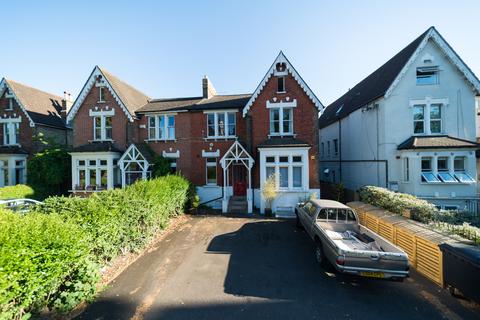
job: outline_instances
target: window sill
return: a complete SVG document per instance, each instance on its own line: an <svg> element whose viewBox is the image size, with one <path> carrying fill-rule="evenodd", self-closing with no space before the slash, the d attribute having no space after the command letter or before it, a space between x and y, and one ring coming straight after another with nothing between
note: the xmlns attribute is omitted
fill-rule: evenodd
<svg viewBox="0 0 480 320"><path fill-rule="evenodd" d="M285 94L288 92L284 91L277 91L277 94Z"/></svg>
<svg viewBox="0 0 480 320"><path fill-rule="evenodd" d="M97 103L106 103L106 101L97 101Z"/></svg>
<svg viewBox="0 0 480 320"><path fill-rule="evenodd" d="M236 140L237 138L237 136L221 136L213 137L215 136L211 136L204 138L205 141L214 140L214 141L221 140Z"/></svg>
<svg viewBox="0 0 480 320"><path fill-rule="evenodd" d="M165 143L170 142L177 142L177 139L147 139L143 141L149 143L154 142L156 143L161 142Z"/></svg>
<svg viewBox="0 0 480 320"><path fill-rule="evenodd" d="M294 137L294 139L297 135L293 133L286 133L280 134L274 133L270 133L268 136L268 138L277 137L281 137L279 138L286 137Z"/></svg>
<svg viewBox="0 0 480 320"><path fill-rule="evenodd" d="M115 140L111 139L105 139L103 140L88 140L89 143L104 142L115 142Z"/></svg>

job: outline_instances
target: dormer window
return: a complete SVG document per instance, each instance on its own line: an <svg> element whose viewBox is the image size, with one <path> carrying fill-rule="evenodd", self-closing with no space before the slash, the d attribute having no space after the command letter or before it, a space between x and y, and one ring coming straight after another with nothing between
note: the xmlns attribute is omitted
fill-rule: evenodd
<svg viewBox="0 0 480 320"><path fill-rule="evenodd" d="M435 85L439 83L439 70L438 66L435 66L431 67L421 67L417 68L416 73L416 84L419 85Z"/></svg>
<svg viewBox="0 0 480 320"><path fill-rule="evenodd" d="M284 76L280 76L278 77L277 78L277 91L278 93L282 93L286 92L285 85L285 78Z"/></svg>
<svg viewBox="0 0 480 320"><path fill-rule="evenodd" d="M104 92L105 88L102 86L101 86L97 89L99 89L99 98L98 102L105 102L105 90Z"/></svg>

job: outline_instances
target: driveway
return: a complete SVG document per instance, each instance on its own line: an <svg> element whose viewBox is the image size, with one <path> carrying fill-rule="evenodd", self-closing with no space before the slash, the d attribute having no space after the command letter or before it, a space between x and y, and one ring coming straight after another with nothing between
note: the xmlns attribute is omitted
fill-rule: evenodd
<svg viewBox="0 0 480 320"><path fill-rule="evenodd" d="M267 220L259 218L235 218L220 216L204 217L192 217L129 267L80 315L78 319L278 319L461 319L480 319L480 310L450 296L443 290L414 273L403 283L350 277L325 273L315 262L312 243L305 233L296 229L293 220Z"/></svg>

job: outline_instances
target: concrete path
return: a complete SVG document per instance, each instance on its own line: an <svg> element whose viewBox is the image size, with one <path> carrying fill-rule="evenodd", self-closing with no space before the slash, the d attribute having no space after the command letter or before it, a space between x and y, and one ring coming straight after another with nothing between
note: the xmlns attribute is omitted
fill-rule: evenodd
<svg viewBox="0 0 480 320"><path fill-rule="evenodd" d="M480 311L455 298L415 273L403 283L350 277L325 273L315 262L313 244L304 232L296 229L293 220L264 220L260 218L234 218L218 216L205 217L193 217L169 235L148 253L140 258L119 276L103 294L80 315L79 319L301 319L480 319Z"/></svg>

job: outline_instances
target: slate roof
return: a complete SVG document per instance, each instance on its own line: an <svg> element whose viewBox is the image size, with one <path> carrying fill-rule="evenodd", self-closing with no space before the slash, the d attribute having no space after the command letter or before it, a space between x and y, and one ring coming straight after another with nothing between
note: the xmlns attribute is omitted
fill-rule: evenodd
<svg viewBox="0 0 480 320"><path fill-rule="evenodd" d="M334 102L329 105L324 111L319 120L319 128L323 128L335 122L339 119L344 118L354 111L359 109L367 105L377 99L384 96L386 92L402 69L409 60L431 28L430 28L417 38L383 65L352 88L346 93Z"/></svg>
<svg viewBox="0 0 480 320"><path fill-rule="evenodd" d="M232 109L243 108L251 96L251 94L238 94L236 95L216 95L209 99L205 99L201 97L189 97L165 99L156 99L152 100L141 108L137 110L137 113L143 113L165 111L190 111L201 110L224 109Z"/></svg>
<svg viewBox="0 0 480 320"><path fill-rule="evenodd" d="M28 114L34 123L39 124L62 128L66 127L65 122L61 117L62 97L42 91L20 83L6 79L5 80L14 92L15 96L19 99L21 103L25 108Z"/></svg>
<svg viewBox="0 0 480 320"><path fill-rule="evenodd" d="M450 148L454 149L461 148L478 148L479 146L476 142L462 139L445 135L438 135L434 136L412 136L400 144L398 145L397 149L400 150L423 149L441 149Z"/></svg>
<svg viewBox="0 0 480 320"><path fill-rule="evenodd" d="M257 148L280 147L308 147L311 145L306 142L295 138L286 137L284 138L277 137L273 137L271 138L266 140L262 143L257 146Z"/></svg>
<svg viewBox="0 0 480 320"><path fill-rule="evenodd" d="M140 91L121 80L103 68L98 67L107 80L110 84L120 99L128 110L133 115L135 111L146 104L150 99L149 97Z"/></svg>
<svg viewBox="0 0 480 320"><path fill-rule="evenodd" d="M0 154L28 154L28 152L22 148L17 146L0 146Z"/></svg>
<svg viewBox="0 0 480 320"><path fill-rule="evenodd" d="M113 143L109 142L94 142L79 146L72 149L72 152L76 153L76 152L80 153L81 152L116 152L123 153L123 151L114 146Z"/></svg>

